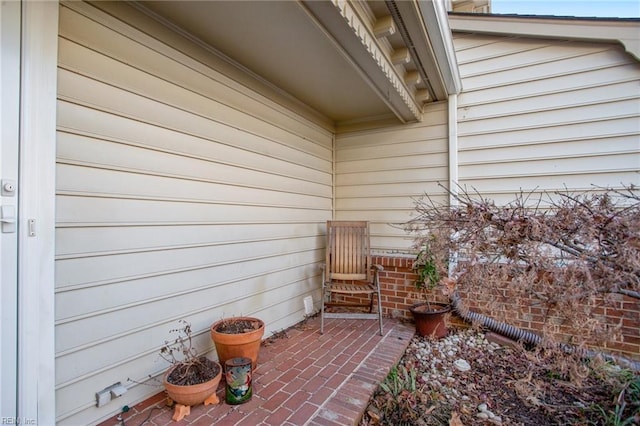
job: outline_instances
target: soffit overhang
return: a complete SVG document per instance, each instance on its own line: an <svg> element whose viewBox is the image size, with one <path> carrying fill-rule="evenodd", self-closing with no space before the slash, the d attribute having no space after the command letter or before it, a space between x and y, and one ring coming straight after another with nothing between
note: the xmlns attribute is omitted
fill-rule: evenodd
<svg viewBox="0 0 640 426"><path fill-rule="evenodd" d="M450 13L449 20L451 30L460 32L542 38L550 38L599 42L618 43L622 44L628 52L640 61L640 19L632 18L596 18L517 15Z"/></svg>
<svg viewBox="0 0 640 426"><path fill-rule="evenodd" d="M406 0L391 1L310 0L306 1L138 1L135 5L155 18L189 34L272 89L276 89L315 114L321 116L335 128L355 123L372 122L402 123L420 121L425 104L444 100L461 88L446 11L439 2Z"/></svg>

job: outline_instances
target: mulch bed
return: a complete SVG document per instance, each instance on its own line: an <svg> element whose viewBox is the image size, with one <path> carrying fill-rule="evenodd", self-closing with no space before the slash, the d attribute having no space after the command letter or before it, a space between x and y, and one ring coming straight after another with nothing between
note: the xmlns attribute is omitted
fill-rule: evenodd
<svg viewBox="0 0 640 426"><path fill-rule="evenodd" d="M482 333L471 330L458 330L443 340L434 341L427 338L415 337L395 370L373 396L360 426L377 425L448 425L452 426L471 425L640 425L640 375L596 360L576 363L565 354L503 347L487 341ZM453 364L463 359L471 369L462 372ZM452 335L458 336L453 342Z"/></svg>

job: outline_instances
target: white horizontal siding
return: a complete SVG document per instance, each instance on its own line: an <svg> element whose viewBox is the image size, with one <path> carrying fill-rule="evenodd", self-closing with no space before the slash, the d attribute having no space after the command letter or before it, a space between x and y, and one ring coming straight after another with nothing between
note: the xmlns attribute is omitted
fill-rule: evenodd
<svg viewBox="0 0 640 426"><path fill-rule="evenodd" d="M570 123L520 129L501 129L493 132L489 131L460 135L464 140L464 146L463 150L504 147L515 147L529 145L536 145L556 142L560 143L583 140L618 138L622 136L636 137L637 133L634 127L638 124L638 119L633 117L626 117L603 120L594 120L590 122Z"/></svg>
<svg viewBox="0 0 640 426"><path fill-rule="evenodd" d="M464 89L458 100L459 184L498 201L510 201L518 191L579 190L623 183L639 183L640 157L640 99L638 63L618 46L571 41L456 34L455 43ZM412 198L427 193L444 202L446 198L438 184L448 181L447 115L444 105L430 107L422 124L341 134L336 137L336 218L372 220L373 248L383 251L405 250L411 242L394 224L405 222L413 210Z"/></svg>
<svg viewBox="0 0 640 426"><path fill-rule="evenodd" d="M438 199L446 199L444 191L438 184L448 183L448 133L446 104L435 104L426 108L422 123L336 135L335 217L339 220L371 220L372 248L378 252L405 252L410 250L412 240L397 226L410 219L414 209L414 199L426 193Z"/></svg>
<svg viewBox="0 0 640 426"><path fill-rule="evenodd" d="M458 98L459 183L499 202L512 201L514 193L521 190L526 193L533 192L533 200L540 191L579 191L598 186L616 186L640 182L640 64L617 45L494 36L480 36L456 33L453 37L465 90Z"/></svg>
<svg viewBox="0 0 640 426"><path fill-rule="evenodd" d="M498 116L493 116L478 118L471 120L459 120L459 134L463 135L479 133L490 133L515 129L535 128L568 124L587 123L595 121L614 120L628 117L633 118L637 117L638 96L634 98L618 100L614 99L609 102L603 102L586 105L582 104L551 108L546 108L545 104L537 104L538 108L532 111L512 112Z"/></svg>
<svg viewBox="0 0 640 426"><path fill-rule="evenodd" d="M107 14L85 3L68 3L60 8L58 125L56 195L56 391L57 417L60 424L92 424L154 393L159 389L134 384L161 373L166 368L156 354L179 318L192 322L199 351L213 351L207 328L219 318L253 314L265 320L268 334L302 320L304 295L319 297L319 265L324 255L324 225L332 210L332 134L316 124L242 86L243 76L220 72L207 52L145 21L125 4L103 4L114 14ZM119 380L132 389L116 403L95 408L95 392Z"/></svg>
<svg viewBox="0 0 640 426"><path fill-rule="evenodd" d="M539 84L531 84L536 80L536 76L532 74L532 80L502 85L481 87L471 91L464 91L465 106L492 104L496 104L513 99L533 98L553 94L560 94L564 92L573 91L574 95L592 87L601 87L605 85L636 81L637 75L637 65L633 63L622 65L598 67L585 71L580 71L580 78L576 79L572 73L567 73L553 76L542 77L543 83ZM486 92L490 92L489 97Z"/></svg>
<svg viewBox="0 0 640 426"><path fill-rule="evenodd" d="M265 308L302 295L312 290L311 286L301 284L314 278L309 273L313 268L299 268L305 261L301 255L282 255L287 262L298 262L288 269L273 270L274 260L256 265L263 268L250 277L245 272L241 277L222 282L213 282L212 276L229 271L224 268L208 268L209 277L186 274L182 278L200 279L202 283L211 283L197 288L181 285L177 280L161 279L151 284L149 279L133 280L130 286L114 284L80 290L66 305L55 306L59 309L92 297L101 297L100 305L117 302L121 306L117 309L105 309L59 321L57 336L58 365L57 378L61 387L70 386L78 382L77 373L82 369L82 373L87 374L116 362L154 349L144 331L170 319L175 321L180 318L176 315L167 318L167 313L171 313L176 305L187 305L189 317L219 311L219 317L238 315L234 313L254 311L256 303ZM117 299L116 291L131 292L139 288L148 289L150 283L153 287L155 298L140 300L128 300L132 297L127 295ZM135 338L142 341L135 344L128 344L122 349L114 353L113 348L115 344L122 346L122 341L130 341ZM316 257L306 256L307 267L322 257L320 252ZM253 281L258 278L266 288L256 291ZM91 304L91 308L99 307L97 302ZM85 307L72 309L86 311ZM105 328L104 324L114 324ZM243 273L237 270L236 275ZM67 369L67 364L73 372Z"/></svg>
<svg viewBox="0 0 640 426"><path fill-rule="evenodd" d="M246 140L237 132L226 128L216 129L215 123L207 127L215 138L197 136L144 123L132 119L90 109L79 105L60 101L57 106L61 116L59 120L58 156L61 162L80 165L91 165L96 155L101 159L101 163L115 170L131 170L141 173L154 174L161 170L163 174L201 180L255 185L256 180L262 181L265 188L273 187L282 190L283 181L289 182L289 189L300 191L299 180L308 181L313 193L330 198L331 175L327 176L326 168L330 168L329 163L323 165L326 170L320 170L292 162L289 158L270 156L262 152L267 143L259 138L252 139L256 147L240 147L235 144L236 140ZM68 119L73 119L75 123L83 123L83 129L75 129ZM230 137L224 137L224 131L232 133ZM78 150L79 146L91 148L88 150ZM125 149L127 156L121 155Z"/></svg>
<svg viewBox="0 0 640 426"><path fill-rule="evenodd" d="M515 99L494 100L490 102L481 103L470 108L469 104L462 110L459 118L468 122L474 119L482 120L499 117L546 112L563 112L567 107L567 96L573 100L571 108L582 107L605 107L615 102L632 102L636 101L634 94L637 90L637 82L631 81L623 81L600 86L578 88L570 90L566 88L552 92L522 95ZM606 117L597 117L601 119Z"/></svg>

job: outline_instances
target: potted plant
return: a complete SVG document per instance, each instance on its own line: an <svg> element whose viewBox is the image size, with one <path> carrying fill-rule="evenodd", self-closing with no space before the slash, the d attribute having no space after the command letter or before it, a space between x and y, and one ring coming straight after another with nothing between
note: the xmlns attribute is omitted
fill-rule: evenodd
<svg viewBox="0 0 640 426"><path fill-rule="evenodd" d="M170 331L179 334L173 342L165 341L165 345L160 349L160 356L171 364L163 378L163 383L168 396L175 404L173 420L179 421L189 414L191 406L202 403L206 405L217 404L219 400L216 394L217 388L221 379L222 369L219 363L211 360L204 356L198 356L193 344L191 326L187 321L181 320L181 327Z"/></svg>
<svg viewBox="0 0 640 426"><path fill-rule="evenodd" d="M258 355L262 339L265 329L265 325L263 321L257 318L243 316L223 319L214 323L211 327L210 332L211 338L215 345L218 356L219 362L224 366L227 360L238 357L251 359L252 363L252 370L256 368Z"/></svg>
<svg viewBox="0 0 640 426"><path fill-rule="evenodd" d="M416 287L424 297L424 301L411 306L410 309L414 319L417 333L424 337L430 337L441 338L446 336L447 332L446 320L451 308L449 304L438 303L430 301L429 296L432 290L441 284L441 274L440 270L446 266L446 262L438 262L430 244L425 244L416 257L413 268L416 272L418 277L415 282Z"/></svg>

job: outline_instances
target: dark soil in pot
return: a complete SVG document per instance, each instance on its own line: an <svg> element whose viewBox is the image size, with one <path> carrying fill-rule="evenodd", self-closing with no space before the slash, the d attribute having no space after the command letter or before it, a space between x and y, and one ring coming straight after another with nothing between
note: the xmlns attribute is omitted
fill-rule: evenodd
<svg viewBox="0 0 640 426"><path fill-rule="evenodd" d="M196 363L178 364L167 377L167 381L172 384L180 386L186 386L204 383L216 377L221 372L219 364L204 357L200 357Z"/></svg>
<svg viewBox="0 0 640 426"><path fill-rule="evenodd" d="M259 329L261 325L258 321L246 320L230 320L228 321L223 321L223 323L216 327L216 331L220 333L231 334L237 334L250 332Z"/></svg>

